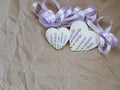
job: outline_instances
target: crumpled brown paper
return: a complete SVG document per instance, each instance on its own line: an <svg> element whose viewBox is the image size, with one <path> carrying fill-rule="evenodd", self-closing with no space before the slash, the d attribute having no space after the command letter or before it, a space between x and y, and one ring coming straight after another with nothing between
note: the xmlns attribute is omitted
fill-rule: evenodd
<svg viewBox="0 0 120 90"><path fill-rule="evenodd" d="M120 43L117 48L112 49L110 53L106 56L102 55L98 52L97 48L93 50L84 52L71 52L68 45L65 46L63 50L57 51L50 46L45 37L45 33L46 29L40 24L37 17L33 13L31 9L32 3L37 0L0 0L0 90L120 90ZM62 6L67 5L71 5L72 7L79 6L84 8L90 5L94 5L97 7L100 17L102 15L111 17L114 23L111 32L113 32L118 38L120 41L120 0L59 0L59 2ZM55 8L49 4L50 8ZM50 0L46 2L50 2Z"/></svg>

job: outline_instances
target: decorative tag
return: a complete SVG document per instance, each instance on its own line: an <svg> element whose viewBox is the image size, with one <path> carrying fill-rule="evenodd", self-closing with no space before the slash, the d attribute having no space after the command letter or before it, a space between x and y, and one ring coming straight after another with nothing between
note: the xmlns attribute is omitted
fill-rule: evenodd
<svg viewBox="0 0 120 90"><path fill-rule="evenodd" d="M70 47L72 51L83 51L90 50L96 47L97 46L98 46L100 39L99 35L93 31L89 30L89 29L85 22L81 21L76 21L71 25L70 32L70 42L69 40L70 44Z"/></svg>
<svg viewBox="0 0 120 90"><path fill-rule="evenodd" d="M68 41L70 37L70 31L66 28L62 28L64 27L60 28L57 28L59 29L53 28L49 28L46 32L46 37L48 41L55 49L59 50L63 48L66 44Z"/></svg>

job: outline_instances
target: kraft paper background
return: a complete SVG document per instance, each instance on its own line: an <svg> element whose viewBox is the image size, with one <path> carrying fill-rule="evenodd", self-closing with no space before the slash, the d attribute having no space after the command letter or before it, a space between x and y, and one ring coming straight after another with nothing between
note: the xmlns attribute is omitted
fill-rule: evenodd
<svg viewBox="0 0 120 90"><path fill-rule="evenodd" d="M71 52L68 44L62 50L58 51L52 48L47 41L45 37L45 33L46 29L39 23L38 19L34 14L31 9L32 3L38 0L0 0L0 90L120 90L120 44L115 48L111 50L109 54L104 56L99 53L97 48L90 51L82 52ZM58 2L62 5L60 6L71 5L72 7L79 6L85 8L91 5L96 5L99 15L100 16L107 16L111 17L114 23L111 32L115 34L120 41L120 0L59 0ZM54 5L49 4L51 9L56 10ZM50 0L46 2L48 3L52 1Z"/></svg>

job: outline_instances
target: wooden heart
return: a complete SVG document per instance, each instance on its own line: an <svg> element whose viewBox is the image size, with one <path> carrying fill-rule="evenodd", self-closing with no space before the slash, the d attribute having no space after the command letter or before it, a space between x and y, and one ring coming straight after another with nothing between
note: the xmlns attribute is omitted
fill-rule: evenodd
<svg viewBox="0 0 120 90"><path fill-rule="evenodd" d="M98 34L91 30L90 31L86 23L82 21L78 21L74 22L71 26L70 31L70 38L69 43L70 41L70 47L72 51L83 51L90 50L98 46L100 37L99 36Z"/></svg>
<svg viewBox="0 0 120 90"><path fill-rule="evenodd" d="M53 28L49 28L46 32L46 37L48 41L55 49L59 50L63 48L66 44L68 41L70 37L70 31L66 28L58 28L60 29Z"/></svg>

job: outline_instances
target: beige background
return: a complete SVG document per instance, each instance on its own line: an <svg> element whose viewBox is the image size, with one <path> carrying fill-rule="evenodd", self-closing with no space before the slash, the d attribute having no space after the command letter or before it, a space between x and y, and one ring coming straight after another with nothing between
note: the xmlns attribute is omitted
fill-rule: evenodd
<svg viewBox="0 0 120 90"><path fill-rule="evenodd" d="M0 90L120 90L120 43L117 48L112 49L108 55L104 56L99 53L97 48L93 50L84 52L71 52L68 45L64 46L66 47L60 51L57 51L52 48L47 41L44 34L46 30L39 22L37 16L36 18L31 9L31 4L36 0L0 0ZM72 7L76 6L80 6L84 8L90 5L94 5L97 7L100 16L102 15L111 17L114 23L111 31L120 39L120 0L59 0L59 2L62 6L67 5L71 5Z"/></svg>

